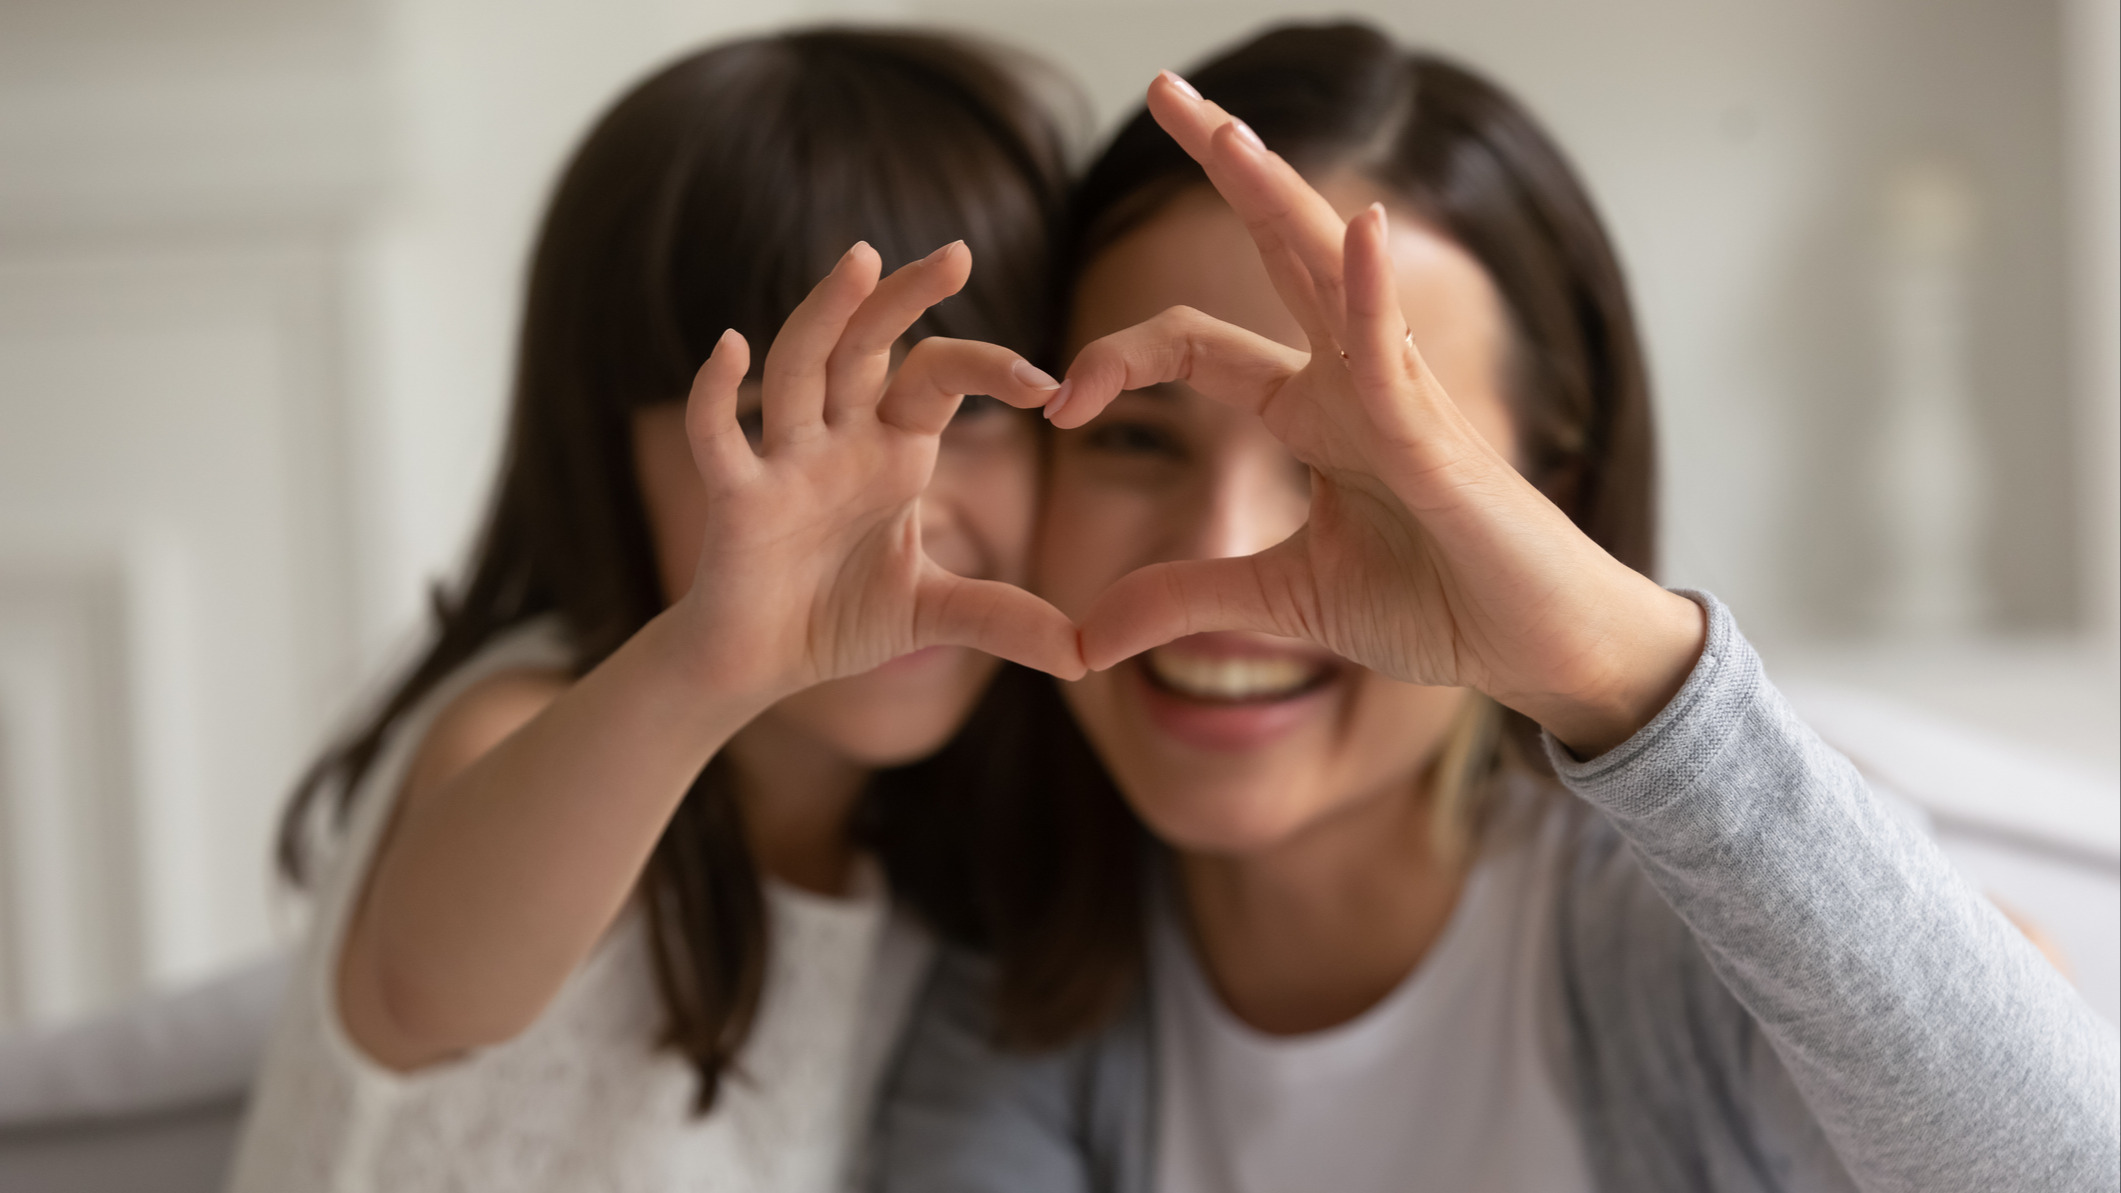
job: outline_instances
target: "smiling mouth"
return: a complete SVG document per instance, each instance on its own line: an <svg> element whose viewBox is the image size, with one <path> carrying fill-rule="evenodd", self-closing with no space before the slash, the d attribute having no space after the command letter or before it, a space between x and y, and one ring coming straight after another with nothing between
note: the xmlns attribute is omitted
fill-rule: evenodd
<svg viewBox="0 0 2121 1193"><path fill-rule="evenodd" d="M1333 680L1337 670L1331 663L1315 659L1285 655L1207 654L1167 645L1150 651L1144 657L1144 673L1156 687L1189 700L1217 704L1259 704L1291 699L1308 693Z"/></svg>

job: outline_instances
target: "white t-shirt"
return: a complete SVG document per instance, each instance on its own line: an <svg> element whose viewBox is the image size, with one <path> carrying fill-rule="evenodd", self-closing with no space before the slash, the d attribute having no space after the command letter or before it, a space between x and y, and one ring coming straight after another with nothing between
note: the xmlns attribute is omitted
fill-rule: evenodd
<svg viewBox="0 0 2121 1193"><path fill-rule="evenodd" d="M869 1098L933 946L924 931L890 906L879 877L847 900L811 895L776 881L766 884L769 954L758 1018L709 1115L693 1114L698 1079L686 1059L657 1043L664 1020L645 923L636 911L626 912L529 1029L505 1043L405 1075L380 1067L351 1042L337 1013L333 969L345 925L411 753L437 711L476 680L513 667L565 665L549 626L511 634L448 679L400 728L371 774L317 888L313 925L271 1038L238 1153L232 1193L425 1193L443 1191L834 1193L852 1182Z"/></svg>
<svg viewBox="0 0 2121 1193"><path fill-rule="evenodd" d="M1381 1001L1348 1023L1292 1037L1265 1034L1234 1018L1206 979L1172 898L1161 899L1152 935L1151 966L1158 1088L1156 1193L1273 1193L1329 1189L1339 1193L1589 1193L1586 1157L1541 1028L1540 992L1548 986L1549 931L1561 840L1559 816L1542 816L1488 840L1442 935L1418 967Z"/></svg>

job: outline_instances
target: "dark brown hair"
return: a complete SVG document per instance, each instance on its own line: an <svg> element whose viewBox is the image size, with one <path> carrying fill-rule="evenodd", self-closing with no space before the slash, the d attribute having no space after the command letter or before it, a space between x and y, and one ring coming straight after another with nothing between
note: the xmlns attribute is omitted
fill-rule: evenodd
<svg viewBox="0 0 2121 1193"><path fill-rule="evenodd" d="M664 606L632 453L631 414L640 407L680 400L723 329L734 327L751 341L756 368L786 316L854 241L866 238L890 269L963 237L977 261L965 291L931 311L914 332L982 339L1044 357L1052 331L1053 251L1066 184L1063 138L1033 86L1042 76L1034 64L953 38L916 33L819 29L728 43L678 60L636 86L602 117L566 166L545 216L531 260L501 480L462 585L434 594L434 640L364 723L325 753L298 785L282 820L278 860L299 883L323 811L335 827L393 729L434 687L509 627L552 615L570 639L577 675L596 665ZM703 1112L756 1017L767 943L763 895L725 764L709 763L663 832L641 883L670 1043L693 1061ZM890 792L918 786L901 776Z"/></svg>
<svg viewBox="0 0 2121 1193"><path fill-rule="evenodd" d="M1621 270L1590 198L1560 150L1522 106L1482 76L1435 56L1403 50L1371 27L1345 24L1278 26L1194 69L1186 77L1312 178L1351 169L1376 183L1478 259L1499 292L1509 323L1508 394L1528 476L1615 558L1647 574L1654 568L1654 453L1646 367ZM998 954L997 1007L1003 1042L1032 1047L1061 1043L1109 1019L1135 991L1142 958L1144 856L1153 846L1047 681L1023 676L1025 706L1043 722L1014 777L994 787L984 816L979 937ZM1207 184L1201 169L1142 110L1123 126L1077 187L1072 204L1070 262L1077 269L1186 189ZM1501 733L1468 726L1478 759L1456 781L1483 782L1508 758L1543 770L1534 726L1511 713Z"/></svg>

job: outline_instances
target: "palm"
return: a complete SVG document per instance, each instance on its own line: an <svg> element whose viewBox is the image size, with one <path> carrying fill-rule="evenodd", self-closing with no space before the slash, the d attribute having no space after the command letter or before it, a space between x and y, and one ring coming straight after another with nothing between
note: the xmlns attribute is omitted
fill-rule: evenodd
<svg viewBox="0 0 2121 1193"><path fill-rule="evenodd" d="M1048 604L1013 586L955 576L932 561L921 547L920 498L936 463L940 436L964 393L987 393L1021 406L1041 404L1052 391L1025 383L1015 354L991 345L931 338L916 345L893 375L890 349L925 308L962 286L969 254L948 249L877 282L874 253L859 245L789 319L763 369L762 443L755 452L736 422L737 393L750 361L742 338L728 333L700 372L687 412L687 430L708 509L698 572L684 602L711 664L736 684L780 693L868 670L915 649L934 644L967 645L1066 676L1081 673L1074 626Z"/></svg>
<svg viewBox="0 0 2121 1193"><path fill-rule="evenodd" d="M868 432L785 452L761 482L710 493L707 539L717 547L702 563L719 574L699 577L695 589L731 597L715 614L732 640L748 643L789 672L790 682L811 683L866 670L915 648L914 628L924 575L930 564L920 545L918 498L935 458L933 439Z"/></svg>
<svg viewBox="0 0 2121 1193"><path fill-rule="evenodd" d="M1499 670L1494 597L1520 587L1484 554L1453 553L1430 529L1431 521L1462 522L1469 514L1490 522L1493 509L1463 509L1493 463L1492 454L1463 441L1436 452L1439 436L1413 434L1404 411L1395 402L1374 413L1355 391L1354 379L1335 354L1323 361L1316 355L1259 405L1263 422L1313 471L1309 520L1291 539L1257 558L1257 567L1279 634L1308 638L1351 660L1402 681L1434 685L1484 684ZM1415 481L1411 490L1424 500L1426 518L1411 513L1405 495L1380 478L1394 474ZM1513 637L1538 618L1536 610L1512 609Z"/></svg>

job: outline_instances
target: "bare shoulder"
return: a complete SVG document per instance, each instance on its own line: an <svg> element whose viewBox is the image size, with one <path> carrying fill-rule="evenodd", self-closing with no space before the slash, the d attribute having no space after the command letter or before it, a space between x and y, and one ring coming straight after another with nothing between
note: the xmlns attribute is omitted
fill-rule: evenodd
<svg viewBox="0 0 2121 1193"><path fill-rule="evenodd" d="M417 747L365 879L364 887L341 946L336 981L338 1010L348 1036L371 1060L397 1072L410 1072L457 1053L459 1045L437 1046L430 1038L406 1030L394 1009L380 969L370 904L378 876L401 846L409 816L428 810L450 781L532 720L569 686L571 678L557 671L523 669L498 672L463 691L442 709Z"/></svg>
<svg viewBox="0 0 2121 1193"><path fill-rule="evenodd" d="M572 684L571 678L558 670L519 669L501 672L478 682L451 701L433 722L411 761L400 796L400 806L417 804L536 717Z"/></svg>

